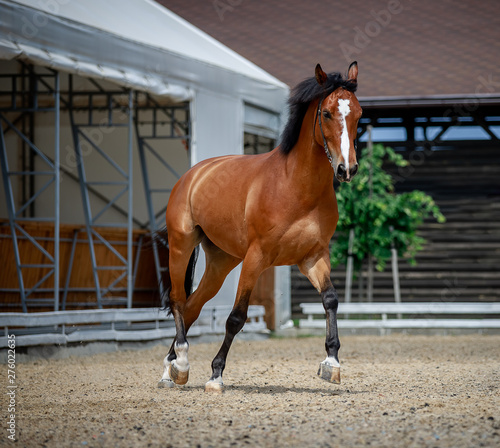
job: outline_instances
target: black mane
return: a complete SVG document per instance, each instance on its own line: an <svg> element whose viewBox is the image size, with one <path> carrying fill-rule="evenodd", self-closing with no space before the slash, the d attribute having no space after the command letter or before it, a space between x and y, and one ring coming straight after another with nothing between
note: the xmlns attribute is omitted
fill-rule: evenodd
<svg viewBox="0 0 500 448"><path fill-rule="evenodd" d="M289 154L298 140L303 120L310 103L315 100L321 97L330 95L335 90L340 87L355 93L357 87L357 83L344 79L340 73L331 73L323 86L318 83L315 77L308 78L297 85L292 91L288 102L289 108L289 118L280 138L280 150L285 154Z"/></svg>

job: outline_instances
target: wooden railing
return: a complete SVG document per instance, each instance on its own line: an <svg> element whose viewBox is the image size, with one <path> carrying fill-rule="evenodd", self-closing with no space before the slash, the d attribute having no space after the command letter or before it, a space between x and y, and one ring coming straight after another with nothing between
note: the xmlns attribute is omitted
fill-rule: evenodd
<svg viewBox="0 0 500 448"><path fill-rule="evenodd" d="M338 327L348 329L377 329L381 330L394 329L500 329L500 303L453 303L435 302L403 303L382 302L378 303L340 303L338 309L338 315L345 317L338 319ZM300 307L307 318L299 320L299 328L315 329L326 327L325 312L322 303L301 303ZM498 316L495 318L470 318L471 315L478 316ZM460 316L460 318L442 318L449 315Z"/></svg>

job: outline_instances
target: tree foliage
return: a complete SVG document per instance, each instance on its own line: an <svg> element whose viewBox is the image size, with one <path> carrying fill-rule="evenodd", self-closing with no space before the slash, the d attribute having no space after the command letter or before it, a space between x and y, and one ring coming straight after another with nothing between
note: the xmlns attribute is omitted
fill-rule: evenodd
<svg viewBox="0 0 500 448"><path fill-rule="evenodd" d="M363 261L370 254L376 259L376 268L382 272L391 255L391 242L393 241L400 257L406 258L414 265L416 253L423 248L425 240L417 234L417 230L426 218L432 216L441 224L445 219L432 197L419 190L401 194L394 193L394 180L382 167L385 160L399 166L405 166L409 163L391 148L378 144L373 146L371 155L367 147L363 150L358 173L352 182L341 184L336 193L339 210L339 221L336 232L336 238L332 246L331 255L332 266L347 263L349 232L353 228L355 233L353 251L354 271L358 272L361 268ZM372 174L372 186L370 186L370 170Z"/></svg>

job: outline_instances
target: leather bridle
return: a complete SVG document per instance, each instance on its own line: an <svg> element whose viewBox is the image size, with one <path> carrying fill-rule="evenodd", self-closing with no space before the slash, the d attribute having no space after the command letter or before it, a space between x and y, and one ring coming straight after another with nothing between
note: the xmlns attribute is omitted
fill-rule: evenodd
<svg viewBox="0 0 500 448"><path fill-rule="evenodd" d="M314 128L315 129L316 124L316 120L318 120L321 134L322 136L324 147L325 152L332 168L336 168L334 166L333 158L328 148L327 142L322 127L321 109L322 105L323 102L326 97L326 95L324 95L321 99L319 103L317 113L315 117Z"/></svg>

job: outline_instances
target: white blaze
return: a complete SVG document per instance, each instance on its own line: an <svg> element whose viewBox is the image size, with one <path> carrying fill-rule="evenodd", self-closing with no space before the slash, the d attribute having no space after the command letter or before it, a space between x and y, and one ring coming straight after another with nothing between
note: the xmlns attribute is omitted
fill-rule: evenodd
<svg viewBox="0 0 500 448"><path fill-rule="evenodd" d="M349 154L350 144L348 132L347 128L346 119L350 112L350 100L342 99L338 99L338 108L340 115L341 127L342 131L341 136L341 152L344 160L344 164L348 172L349 169Z"/></svg>

